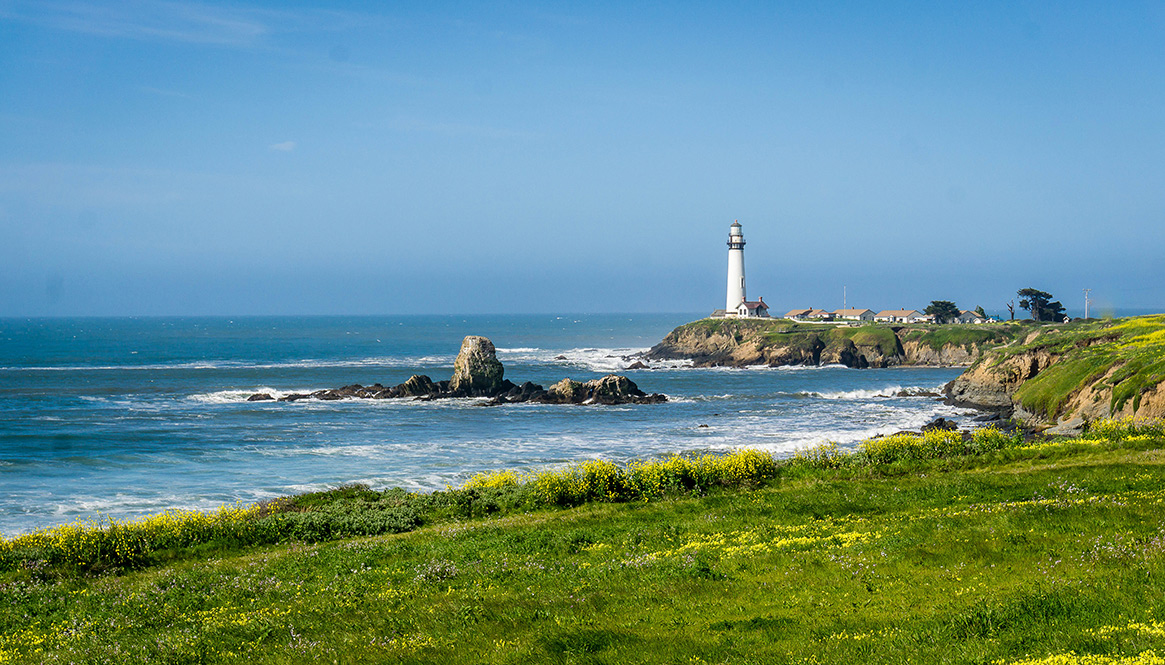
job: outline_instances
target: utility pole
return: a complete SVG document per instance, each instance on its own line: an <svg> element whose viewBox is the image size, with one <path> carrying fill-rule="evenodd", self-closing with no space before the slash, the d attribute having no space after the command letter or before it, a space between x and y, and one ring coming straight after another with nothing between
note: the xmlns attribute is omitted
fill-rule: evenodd
<svg viewBox="0 0 1165 665"><path fill-rule="evenodd" d="M1086 321L1089 317L1090 293L1091 289L1086 288L1083 289L1085 306L1084 315Z"/></svg>

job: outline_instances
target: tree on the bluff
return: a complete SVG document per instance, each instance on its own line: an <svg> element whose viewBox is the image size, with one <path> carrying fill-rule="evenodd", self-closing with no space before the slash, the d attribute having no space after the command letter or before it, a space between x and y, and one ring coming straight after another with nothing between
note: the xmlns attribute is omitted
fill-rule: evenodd
<svg viewBox="0 0 1165 665"><path fill-rule="evenodd" d="M1064 313L1064 306L1058 301L1051 301L1052 294L1032 288L1023 288L1016 293L1020 298L1019 305L1030 312L1033 320L1040 321L1059 321L1063 319Z"/></svg>
<svg viewBox="0 0 1165 665"><path fill-rule="evenodd" d="M981 305L977 305L974 311L975 314L981 318L986 320L988 317L985 311Z"/></svg>
<svg viewBox="0 0 1165 665"><path fill-rule="evenodd" d="M950 301L936 300L926 307L925 314L934 316L936 323L947 323L957 318L960 312L954 303Z"/></svg>

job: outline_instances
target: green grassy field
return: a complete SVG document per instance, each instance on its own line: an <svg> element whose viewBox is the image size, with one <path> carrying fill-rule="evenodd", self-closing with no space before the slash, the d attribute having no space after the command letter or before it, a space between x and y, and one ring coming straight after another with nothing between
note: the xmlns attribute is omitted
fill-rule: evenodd
<svg viewBox="0 0 1165 665"><path fill-rule="evenodd" d="M872 439L850 454L826 446L783 461L755 453L664 460L625 468L599 462L541 474L500 473L477 478L465 488L425 496L351 488L293 498L258 508L228 509L200 520L187 514L22 537L0 542L0 663L308 663L781 663L1158 663L1165 654L1165 434L1163 425L1101 422L1081 439L1031 442L989 430L969 440L954 434ZM377 529L384 535L351 537L346 534ZM137 555L118 552L136 542Z"/></svg>

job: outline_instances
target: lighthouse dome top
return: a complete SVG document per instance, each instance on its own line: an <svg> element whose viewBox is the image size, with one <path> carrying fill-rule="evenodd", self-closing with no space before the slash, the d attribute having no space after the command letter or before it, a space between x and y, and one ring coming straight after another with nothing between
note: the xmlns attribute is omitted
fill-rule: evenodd
<svg viewBox="0 0 1165 665"><path fill-rule="evenodd" d="M732 228L741 228L742 226L739 222L738 220L734 220L733 224L729 227Z"/></svg>

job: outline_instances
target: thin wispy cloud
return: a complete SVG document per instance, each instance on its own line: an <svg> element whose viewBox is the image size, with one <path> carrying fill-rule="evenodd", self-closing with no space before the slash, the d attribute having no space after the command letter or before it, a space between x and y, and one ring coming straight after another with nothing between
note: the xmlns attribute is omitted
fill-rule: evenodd
<svg viewBox="0 0 1165 665"><path fill-rule="evenodd" d="M51 2L14 2L0 9L0 17L33 23L55 29L107 37L170 41L231 46L249 46L257 44L270 30L261 17L252 12L196 3L131 1L108 4L98 4L82 2Z"/></svg>
<svg viewBox="0 0 1165 665"><path fill-rule="evenodd" d="M341 30L367 22L367 18L349 12L322 10L280 11L235 5L227 6L193 2L176 2L165 0L134 0L112 3L98 3L79 1L32 1L16 0L0 4L0 18L30 23L49 28L104 37L248 48L264 46L268 38L277 33L311 30Z"/></svg>
<svg viewBox="0 0 1165 665"><path fill-rule="evenodd" d="M290 152L294 150L297 145L295 141L286 141L284 142L276 143L269 146L270 150L285 152Z"/></svg>

